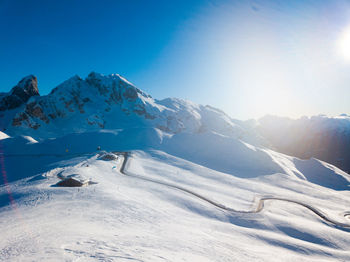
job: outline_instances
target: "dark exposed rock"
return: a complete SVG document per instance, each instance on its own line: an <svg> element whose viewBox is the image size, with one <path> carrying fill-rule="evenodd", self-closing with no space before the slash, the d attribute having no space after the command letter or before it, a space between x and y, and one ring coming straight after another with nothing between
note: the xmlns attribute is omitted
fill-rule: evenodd
<svg viewBox="0 0 350 262"><path fill-rule="evenodd" d="M25 113L21 113L18 117L13 119L12 124L14 126L21 126L23 120L24 121L28 120L28 115Z"/></svg>
<svg viewBox="0 0 350 262"><path fill-rule="evenodd" d="M66 101L64 102L65 104L66 109L67 108L69 112L74 112L74 110L69 106L74 103L73 102L71 99L70 101Z"/></svg>
<svg viewBox="0 0 350 262"><path fill-rule="evenodd" d="M16 95L22 99L23 101L27 101L31 96L39 95L39 93L37 85L37 79L35 76L31 75L29 76L24 78L19 82L17 86L16 86L12 89L11 93Z"/></svg>
<svg viewBox="0 0 350 262"><path fill-rule="evenodd" d="M112 85L111 93L109 98L108 103L110 105L112 101L116 104L120 103L122 102L121 89L116 87L116 82L114 81Z"/></svg>
<svg viewBox="0 0 350 262"><path fill-rule="evenodd" d="M97 122L97 123L100 128L104 128L105 126L105 121L102 122L104 123Z"/></svg>
<svg viewBox="0 0 350 262"><path fill-rule="evenodd" d="M138 95L137 91L135 87L131 87L127 88L123 94L124 97L130 101L134 101L138 96Z"/></svg>
<svg viewBox="0 0 350 262"><path fill-rule="evenodd" d="M83 101L84 103L91 102L91 99L87 97L83 99Z"/></svg>
<svg viewBox="0 0 350 262"><path fill-rule="evenodd" d="M86 119L87 123L92 126L93 124L94 126L94 122L90 121L87 117Z"/></svg>
<svg viewBox="0 0 350 262"><path fill-rule="evenodd" d="M101 155L99 159L101 160L108 161L113 161L118 159L118 158L115 154L109 153L105 154L102 155L102 157Z"/></svg>
<svg viewBox="0 0 350 262"><path fill-rule="evenodd" d="M71 178L67 178L57 183L56 186L63 187L80 187L88 185L88 183L87 182L83 182L70 177Z"/></svg>
<svg viewBox="0 0 350 262"><path fill-rule="evenodd" d="M84 80L77 76L71 78L55 88L48 96L29 99L35 95L39 95L36 78L32 75L21 80L18 84L11 92L0 94L0 112L18 106L17 112L13 112L15 116L5 124L15 127L28 127L36 129L49 123L54 123L59 119L63 117L89 113L93 110L108 112L110 114L121 110L126 116L132 115L136 115L145 120L152 120L157 119L158 115L157 111L148 110L148 101L143 99L151 97L134 86L122 77L118 75L113 75L105 76L93 72ZM106 120L103 114L99 117L95 117L81 118L86 120L85 124L101 128L112 126ZM173 128L177 126L176 121L171 121L163 119L166 123L158 124L170 132Z"/></svg>
<svg viewBox="0 0 350 262"><path fill-rule="evenodd" d="M55 119L57 116L55 114L51 113L52 114L48 114L51 119Z"/></svg>
<svg viewBox="0 0 350 262"><path fill-rule="evenodd" d="M27 103L25 111L29 116L33 117L38 118L45 122L45 123L49 123L49 121L48 117L44 114L43 109L35 102L33 102L28 104Z"/></svg>
<svg viewBox="0 0 350 262"><path fill-rule="evenodd" d="M37 79L35 76L31 75L24 78L14 87L12 89L9 93L3 96L2 97L0 101L0 111L8 110L16 108L27 102L32 96L39 96L39 93L37 85Z"/></svg>
<svg viewBox="0 0 350 262"><path fill-rule="evenodd" d="M143 116L147 119L155 119L155 116L152 115L148 113L144 107L145 106L136 105L134 110L132 111L141 116Z"/></svg>
<svg viewBox="0 0 350 262"><path fill-rule="evenodd" d="M35 129L33 130L37 130L40 126L40 124L36 123L32 124L29 124L29 127Z"/></svg>

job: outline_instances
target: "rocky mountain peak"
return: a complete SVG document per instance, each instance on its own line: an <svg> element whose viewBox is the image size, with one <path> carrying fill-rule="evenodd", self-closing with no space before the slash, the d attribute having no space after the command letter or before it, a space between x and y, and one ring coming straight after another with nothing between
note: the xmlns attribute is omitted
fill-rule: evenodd
<svg viewBox="0 0 350 262"><path fill-rule="evenodd" d="M25 77L21 80L19 82L15 87L13 87L9 93L2 94L0 97L0 111L8 110L16 108L27 102L32 96L38 96L40 95L38 90L37 79L34 75L30 75L26 77Z"/></svg>
<svg viewBox="0 0 350 262"><path fill-rule="evenodd" d="M30 98L29 97L37 95L39 95L38 85L36 76L32 75L28 75L30 76L25 77L21 80L19 82L11 91L11 92L16 94L19 96L23 96L23 98L28 100Z"/></svg>
<svg viewBox="0 0 350 262"><path fill-rule="evenodd" d="M51 91L48 95L38 97L37 82L35 76L29 76L21 80L15 88L3 96L2 103L4 110L16 108L8 112L0 112L1 128L11 135L25 134L37 138L56 136L78 132L105 129L145 128L156 128L170 134L175 134L183 132L188 133L215 132L229 137L241 137L245 136L242 128L223 112L212 107L198 105L189 101L172 98L161 100L154 99L149 95L118 74L104 75L92 71L85 79L76 75L63 82ZM249 133L247 136L253 137Z"/></svg>

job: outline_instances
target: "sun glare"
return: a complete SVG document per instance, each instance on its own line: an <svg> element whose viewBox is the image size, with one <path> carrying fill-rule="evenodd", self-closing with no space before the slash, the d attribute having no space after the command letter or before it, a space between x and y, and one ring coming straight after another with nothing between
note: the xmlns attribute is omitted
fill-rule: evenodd
<svg viewBox="0 0 350 262"><path fill-rule="evenodd" d="M350 27L347 27L342 33L338 41L338 51L341 56L347 60L350 61Z"/></svg>

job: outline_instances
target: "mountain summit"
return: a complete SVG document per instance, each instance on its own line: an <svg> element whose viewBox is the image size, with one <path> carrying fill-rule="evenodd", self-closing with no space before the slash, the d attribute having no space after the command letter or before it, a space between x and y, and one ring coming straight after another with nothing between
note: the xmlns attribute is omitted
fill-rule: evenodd
<svg viewBox="0 0 350 262"><path fill-rule="evenodd" d="M2 128L8 135L29 135L35 138L54 137L70 133L107 129L151 127L173 134L183 132L198 133L208 131L216 132L226 136L241 138L248 136L238 121L232 119L222 111L212 107L199 105L181 99L169 98L162 100L154 99L149 95L136 87L118 74L104 75L92 72L84 79L75 75L55 88L47 96L39 96L37 89L36 78L32 76L22 80L16 88L10 94L14 93L23 98L18 105L5 107L1 116ZM25 96L16 91L19 87L24 87Z"/></svg>
<svg viewBox="0 0 350 262"><path fill-rule="evenodd" d="M21 80L15 87L13 87L9 93L4 93L0 94L0 111L9 110L17 108L28 101L31 97L35 96L39 96L39 93L37 85L37 79L34 75L29 75Z"/></svg>

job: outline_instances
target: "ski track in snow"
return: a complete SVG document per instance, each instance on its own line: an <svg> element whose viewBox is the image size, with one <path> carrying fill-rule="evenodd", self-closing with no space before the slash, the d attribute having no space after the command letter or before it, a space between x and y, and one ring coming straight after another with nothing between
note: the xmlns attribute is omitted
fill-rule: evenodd
<svg viewBox="0 0 350 262"><path fill-rule="evenodd" d="M193 191L180 186L164 182L154 179L130 173L126 171L126 166L131 153L127 152L112 152L116 154L123 156L123 161L120 167L120 173L126 176L133 177L142 180L162 185L182 191L192 195L222 210L230 212L239 213L259 213L264 209L264 205L265 201L282 201L296 204L306 208L311 211L323 220L336 226L344 228L350 228L350 224L343 223L336 221L331 218L326 214L318 209L308 204L298 201L290 199L271 196L264 196L259 198L255 205L257 207L246 211L242 210L237 210L226 206L210 199ZM350 217L350 211L344 212L344 217Z"/></svg>
<svg viewBox="0 0 350 262"><path fill-rule="evenodd" d="M15 235L15 238L10 238L9 242L4 242L2 250L0 248L0 261L47 261L47 257L61 256L65 257L59 261L145 261L180 261L179 258L190 257L191 259L186 261L233 261L232 258L237 255L233 253L226 253L222 257L217 257L218 253L208 254L203 251L198 251L195 245L196 255L201 256L192 258L193 250L188 254L179 254L170 253L170 260L162 253L164 249L168 248L167 245L157 247L157 251L154 249L147 250L147 246L145 246L140 237L138 229L129 234L122 234L118 231L113 233L112 236L102 234L97 236L88 234L86 235L80 235L76 233L69 235L70 238L60 240L60 249L56 250L54 246L48 246L44 245L45 250L40 249L43 244L41 239L38 238L39 234L45 235L45 231L40 229L38 234L27 225L27 229L24 234L30 237L30 245L28 245L28 240L20 235ZM329 215L315 207L318 202L311 205L305 203L301 201L295 201L292 196L283 198L275 197L271 195L265 195L272 191L267 190L252 201L252 207L245 210L241 210L232 208L223 204L221 200L218 201L212 200L212 196L209 196L210 192L200 193L196 190L187 189L185 185L174 181L164 182L156 178L149 177L147 172L137 171L133 169L134 164L138 162L137 151L121 151L109 151L91 152L62 154L62 156L73 156L92 155L93 160L101 160L103 155L112 153L118 156L117 161L105 165L117 171L111 173L115 179L122 178L120 181L134 181L138 179L143 184L142 182L149 182L155 185L161 185L159 189L170 188L177 191L193 200L198 199L209 204L201 207L209 210L213 207L218 213L223 212L223 215L252 214L252 216L243 215L242 220L249 222L249 218L254 217L259 217L258 213L264 210L264 204L266 201L287 202L301 206L311 211L316 218L315 223L330 230L336 235L342 231L344 232L343 237L347 237L350 228L350 224L341 223L329 217ZM304 224L303 229L299 229L295 224L284 227L275 223L272 226L276 225L278 230L281 230L293 239L297 238L296 242L292 242L283 236L281 240L277 240L277 234L273 233L270 237L262 231L258 231L259 236L258 239L268 243L273 248L282 248L287 249L287 252L300 252L304 254L307 252L318 254L325 254L330 260L321 260L324 261L330 261L332 257L336 261L348 261L348 249L347 245L339 246L327 240L326 229L317 232L321 237L311 238L313 233L309 234ZM285 251L279 256L274 253L273 256L266 259L263 258L266 254L257 248L252 254L243 252L244 247L238 249L237 254L242 255L236 261L279 261L282 255L284 261L296 261L297 259L293 253L286 255ZM57 167L41 175L45 177L54 179L62 177L62 173L67 169L73 168L70 173L74 173L81 167L91 166L89 158L79 162L75 161L68 167ZM93 225L98 220L99 225L101 217L95 216L89 222L83 221L82 225ZM41 256L31 260L22 260L28 253L37 254ZM145 206L145 210L152 210L163 215L159 208L151 206ZM339 215L350 219L350 211L345 211ZM32 207L36 207L41 202L35 199ZM302 259L299 261L321 261L307 257L307 260ZM195 241L181 247L184 251L191 244L195 243ZM131 249L132 244L137 247L135 255ZM117 218L119 221L118 225L120 226L120 221L125 222L123 216ZM111 217L107 216L108 217L102 220L111 223ZM116 189L111 186L110 191L113 195ZM144 237L154 228L148 228ZM229 245L228 249L232 250L236 245ZM78 225L72 223L72 231ZM64 215L70 215L71 211L67 210ZM297 205L295 209L291 208L291 211L298 211ZM207 256L212 258L208 260L202 259ZM255 256L255 252L259 252L259 257ZM105 200L107 196L103 196L101 199ZM227 228L231 228L231 223L229 223ZM212 242L207 243L211 248ZM79 211L84 214L83 208ZM280 220L287 221L285 217ZM60 233L56 233L55 233L58 238ZM104 171L100 175L105 176ZM248 234L252 234L248 228ZM281 245L279 241L284 241ZM51 182L46 184L50 186ZM129 186L128 182L124 184ZM77 198L73 195L73 199ZM279 209L283 209L281 205ZM299 238L297 234L301 234ZM136 239L134 243L132 239ZM133 218L135 213L132 213Z"/></svg>
<svg viewBox="0 0 350 262"><path fill-rule="evenodd" d="M311 211L323 220L332 224L336 226L346 228L350 228L350 224L343 223L336 221L331 218L326 214L318 209L308 204L298 201L290 199L271 196L265 196L258 198L252 206L257 206L251 210L243 211L245 210L237 210L226 206L209 198L197 193L193 191L180 186L164 182L154 179L145 177L140 175L132 174L126 171L126 167L128 160L130 157L130 152L125 152L115 151L112 153L123 156L123 161L120 167L120 173L127 176L154 183L166 186L175 189L179 190L192 195L220 209L225 211L237 213L259 213L264 209L264 205L265 201L282 201L296 204L304 207ZM78 156L89 155L94 152L86 152L82 153L50 154L6 154L6 157L31 156L54 156L58 157L65 156ZM350 210L343 213L344 218L350 217Z"/></svg>

